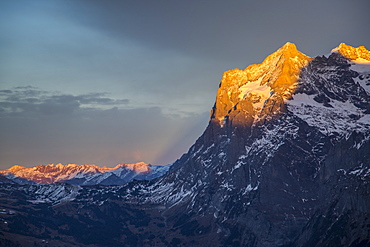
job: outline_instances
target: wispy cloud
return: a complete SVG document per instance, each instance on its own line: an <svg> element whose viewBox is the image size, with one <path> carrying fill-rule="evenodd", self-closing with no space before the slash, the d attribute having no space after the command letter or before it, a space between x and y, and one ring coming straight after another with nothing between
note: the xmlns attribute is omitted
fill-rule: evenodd
<svg viewBox="0 0 370 247"><path fill-rule="evenodd" d="M12 116L30 116L51 115L64 115L69 114L86 109L108 109L114 107L121 107L129 105L129 99L115 99L108 97L108 93L91 93L78 95L64 94L56 92L52 92L41 90L35 87L29 86L25 87L15 87L11 89L4 90L0 90L0 115L1 113L3 118L5 113L7 117Z"/></svg>

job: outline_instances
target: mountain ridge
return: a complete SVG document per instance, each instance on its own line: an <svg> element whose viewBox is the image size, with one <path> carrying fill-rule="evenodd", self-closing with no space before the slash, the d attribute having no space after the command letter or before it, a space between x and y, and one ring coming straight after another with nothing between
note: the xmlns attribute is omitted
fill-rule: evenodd
<svg viewBox="0 0 370 247"><path fill-rule="evenodd" d="M119 164L112 168L103 167L87 164L82 165L72 164L68 164L64 165L60 163L56 164L40 165L29 168L17 165L11 167L11 168L1 171L0 174L4 175L7 178L19 183L30 183L34 182L39 184L66 183L85 185L90 184L122 184L130 181L134 179L151 179L160 176L168 170L169 166L155 166L141 162L130 164L125 163Z"/></svg>

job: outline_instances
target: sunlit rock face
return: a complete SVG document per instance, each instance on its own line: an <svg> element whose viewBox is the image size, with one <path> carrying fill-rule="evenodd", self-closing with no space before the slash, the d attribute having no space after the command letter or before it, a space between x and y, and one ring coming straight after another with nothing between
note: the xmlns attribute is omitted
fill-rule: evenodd
<svg viewBox="0 0 370 247"><path fill-rule="evenodd" d="M303 67L307 65L311 58L298 51L295 45L291 43L286 43L285 45L269 56L260 64L249 65L245 70L235 69L227 71L223 74L219 89L217 93L216 102L211 114L211 118L218 120L222 126L223 122L229 120L234 122L238 122L242 125L251 125L257 118L263 118L267 115L278 112L284 101L290 98L296 87L300 72Z"/></svg>
<svg viewBox="0 0 370 247"><path fill-rule="evenodd" d="M341 43L340 45L332 50L332 52L337 52L339 53L348 59L352 61L358 62L362 63L361 62L369 63L370 61L370 52L363 46L357 47L357 48L349 46L344 43Z"/></svg>

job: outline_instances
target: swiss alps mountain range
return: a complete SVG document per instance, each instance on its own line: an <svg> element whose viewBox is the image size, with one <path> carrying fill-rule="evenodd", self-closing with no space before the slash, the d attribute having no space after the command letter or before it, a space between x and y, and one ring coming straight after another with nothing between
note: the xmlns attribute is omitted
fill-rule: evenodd
<svg viewBox="0 0 370 247"><path fill-rule="evenodd" d="M84 165L68 164L66 165L60 164L39 165L34 167L28 168L16 165L6 170L0 172L4 176L8 179L20 184L33 184L37 183L41 184L64 183L79 185L94 185L98 184L107 185L121 185L134 179L139 180L148 180L153 179L162 175L168 170L170 166L155 166L142 162L133 164L128 164L124 163L118 165L113 168L101 167L94 165Z"/></svg>
<svg viewBox="0 0 370 247"><path fill-rule="evenodd" d="M0 205L2 211L0 229L0 243L10 246L36 244L43 240L48 242L48 246L252 246L370 246L370 52L364 47L355 48L342 43L328 55L311 58L297 50L295 44L287 43L259 64L251 65L244 70L236 69L224 72L208 126L192 147L161 176L151 180L133 181L122 185L44 184L19 185L14 183L14 177L8 176L2 178Z"/></svg>

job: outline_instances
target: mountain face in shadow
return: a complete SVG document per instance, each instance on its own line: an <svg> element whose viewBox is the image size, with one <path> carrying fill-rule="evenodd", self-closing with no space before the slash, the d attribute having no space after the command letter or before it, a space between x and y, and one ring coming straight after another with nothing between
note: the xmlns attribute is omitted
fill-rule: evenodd
<svg viewBox="0 0 370 247"><path fill-rule="evenodd" d="M50 244L110 246L325 246L368 246L370 242L370 85L370 52L363 47L355 48L342 44L332 51L330 55L311 58L299 52L294 44L287 43L260 64L250 66L243 70L235 69L224 73L211 114L209 125L190 150L174 163L165 175L150 181L135 181L122 186L31 185L6 184L1 186L2 194L11 194L10 198L2 198L0 206L16 213L6 216L7 226L2 226L3 240L16 243L15 236L28 236L26 241L37 241L45 237Z"/></svg>

